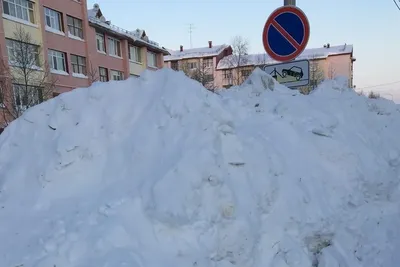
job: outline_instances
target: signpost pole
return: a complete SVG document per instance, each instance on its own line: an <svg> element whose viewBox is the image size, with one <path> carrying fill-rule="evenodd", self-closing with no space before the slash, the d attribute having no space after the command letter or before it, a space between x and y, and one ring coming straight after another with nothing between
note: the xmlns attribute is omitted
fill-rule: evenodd
<svg viewBox="0 0 400 267"><path fill-rule="evenodd" d="M293 5L291 6L296 6L296 0L284 0L284 6Z"/></svg>

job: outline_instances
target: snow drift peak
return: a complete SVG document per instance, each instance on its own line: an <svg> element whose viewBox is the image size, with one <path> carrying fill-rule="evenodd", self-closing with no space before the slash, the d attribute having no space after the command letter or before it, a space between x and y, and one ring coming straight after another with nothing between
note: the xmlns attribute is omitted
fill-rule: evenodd
<svg viewBox="0 0 400 267"><path fill-rule="evenodd" d="M0 241L0 261L5 266L122 266L195 266L199 267L258 266L342 266L363 267L367 261L370 266L396 267L400 259L396 250L400 245L398 205L399 205L400 141L397 134L400 129L399 114L393 103L370 100L351 91L339 92L331 88L309 96L297 95L291 90L272 81L269 75L256 70L242 86L214 94L180 72L164 69L156 72L144 72L140 78L95 84L89 88L74 90L28 110L23 117L13 122L0 137ZM380 111L385 110L384 115L371 108L372 102Z"/></svg>

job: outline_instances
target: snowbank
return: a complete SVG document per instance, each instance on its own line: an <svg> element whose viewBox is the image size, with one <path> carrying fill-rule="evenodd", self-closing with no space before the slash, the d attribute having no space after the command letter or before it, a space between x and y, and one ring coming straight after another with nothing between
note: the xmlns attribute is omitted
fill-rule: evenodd
<svg viewBox="0 0 400 267"><path fill-rule="evenodd" d="M30 109L24 116L10 125L0 137L0 265L6 267L24 266L35 267L134 267L185 266L208 267L212 266L269 267L287 266L306 267L357 267L374 266L397 267L400 260L399 180L400 176L400 128L399 107L389 101L369 99L328 83L309 96L304 96L275 83L268 75L256 70L243 86L214 95L181 74L166 69L155 72L145 72L141 78L118 82L98 83L87 89L77 89Z"/></svg>

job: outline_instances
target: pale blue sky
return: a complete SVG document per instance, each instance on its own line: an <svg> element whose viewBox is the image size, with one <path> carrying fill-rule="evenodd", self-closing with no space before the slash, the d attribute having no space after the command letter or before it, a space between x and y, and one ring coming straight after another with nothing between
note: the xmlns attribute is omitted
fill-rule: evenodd
<svg viewBox="0 0 400 267"><path fill-rule="evenodd" d="M189 24L194 24L193 37L193 47L207 46L207 41L212 40L214 44L230 43L233 36L240 35L248 39L251 53L264 53L261 38L262 29L267 18L272 11L283 4L283 0L144 0L88 0L88 8L92 7L94 3L98 3L105 17L116 25L129 30L140 28L145 29L150 38L166 48L178 50L181 44L185 47L190 48ZM400 12L391 0L297 0L297 5L305 12L309 19L311 30L308 48L319 47L328 42L332 45L346 44L354 44L354 54L357 59L354 68L355 73L354 80L355 85L359 88L400 81L400 34L398 25L400 25ZM400 89L400 82L388 86L392 89ZM364 89L367 91L388 88L385 86Z"/></svg>

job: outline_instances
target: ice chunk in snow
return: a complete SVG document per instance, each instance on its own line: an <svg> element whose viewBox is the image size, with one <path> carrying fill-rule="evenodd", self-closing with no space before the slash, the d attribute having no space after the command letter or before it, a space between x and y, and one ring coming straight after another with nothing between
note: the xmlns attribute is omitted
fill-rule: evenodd
<svg viewBox="0 0 400 267"><path fill-rule="evenodd" d="M369 99L335 82L325 82L312 94L304 96L275 82L269 75L256 69L243 85L214 94L181 73L164 69L154 72L146 70L140 78L116 82L94 83L91 87L66 93L30 109L0 134L0 241L0 266L72 266L81 267L138 266L256 267L260 266L333 267L398 266L400 241L399 185L400 177L400 126L399 107L390 101Z"/></svg>

